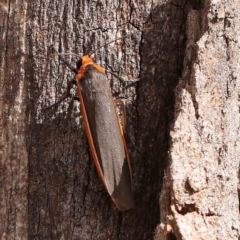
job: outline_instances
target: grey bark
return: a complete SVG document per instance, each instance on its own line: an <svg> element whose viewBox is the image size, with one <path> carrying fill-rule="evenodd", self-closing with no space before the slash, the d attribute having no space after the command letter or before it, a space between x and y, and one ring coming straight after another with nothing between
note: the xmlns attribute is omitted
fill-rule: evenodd
<svg viewBox="0 0 240 240"><path fill-rule="evenodd" d="M161 209L161 223L158 227L155 239L167 239L166 235L180 239L194 240L203 239L239 239L239 205L238 186L240 153L239 142L239 89L240 85L239 76L239 32L240 28L239 7L239 1L226 2L222 1L207 1L203 10L189 10L186 29L187 39L186 50L184 56L183 73L175 93L176 101L173 126L171 132L171 144L169 153L170 165L165 175L165 181L160 201Z"/></svg>
<svg viewBox="0 0 240 240"><path fill-rule="evenodd" d="M238 183L239 155L239 110L238 49L239 21L238 0L227 3L223 0L211 1L156 0L152 1L84 1L77 0L49 1L0 1L0 90L1 127L0 162L1 203L0 214L0 239L152 239L208 239L239 239ZM94 57L98 64L122 76L133 78L140 76L141 82L129 86L108 75L114 96L128 99L127 110L127 137L133 168L133 180L135 200L135 208L125 213L119 213L101 183L92 160L77 103L68 124L64 125L69 101L64 101L60 106L49 111L43 111L44 107L51 105L63 96L67 83L74 77L69 69L56 57L51 56L54 47L58 52L72 52L83 55L105 43L130 33L128 38L120 40L99 50ZM65 59L73 65L79 59L67 55Z"/></svg>

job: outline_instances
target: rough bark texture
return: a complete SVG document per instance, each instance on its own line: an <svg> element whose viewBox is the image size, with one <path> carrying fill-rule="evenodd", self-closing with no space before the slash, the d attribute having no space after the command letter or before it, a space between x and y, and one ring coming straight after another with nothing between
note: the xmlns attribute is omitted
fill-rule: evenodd
<svg viewBox="0 0 240 240"><path fill-rule="evenodd" d="M176 102L173 127L171 133L171 145L169 154L171 162L166 174L160 202L161 208L161 223L154 239L185 239L189 240L208 239L240 239L239 214L238 183L240 153L239 136L239 91L240 87L239 74L239 39L240 28L239 1L226 2L220 1L206 1L204 9L198 10L190 10L188 14L186 31L187 37L187 43L185 52L182 78L176 90ZM167 231L169 238L165 238Z"/></svg>
<svg viewBox="0 0 240 240"><path fill-rule="evenodd" d="M0 194L1 198L0 217L0 239L152 239L154 234L156 239L238 239L239 233L238 184L239 154L239 66L239 42L239 8L237 0L228 3L223 0L194 1L172 0L134 1L84 1L78 0L46 1L1 0L0 5L0 92L1 126L0 163ZM60 52L72 52L83 55L105 43L127 34L131 35L101 49L94 56L97 63L118 74L130 78L141 77L141 81L128 86L109 76L114 96L127 99L127 136L133 168L133 180L135 200L135 208L127 212L119 213L104 188L98 176L90 154L77 102L69 123L64 123L69 101L65 101L57 108L46 111L42 110L56 101L64 94L67 84L74 76L58 57L50 56L54 48ZM70 55L64 58L73 65L78 59Z"/></svg>

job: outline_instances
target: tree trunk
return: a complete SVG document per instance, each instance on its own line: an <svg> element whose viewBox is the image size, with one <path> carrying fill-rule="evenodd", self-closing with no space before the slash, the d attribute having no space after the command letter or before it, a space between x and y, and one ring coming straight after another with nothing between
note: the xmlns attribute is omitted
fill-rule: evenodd
<svg viewBox="0 0 240 240"><path fill-rule="evenodd" d="M176 101L174 116L174 122L171 132L171 140L169 154L169 167L166 172L160 200L161 210L161 223L157 229L155 239L185 239L189 240L208 239L240 239L238 186L240 151L239 138L239 91L240 87L239 74L239 40L240 26L239 1L228 3L220 1L206 1L204 9L198 10L193 9L189 11L186 24L186 34L187 40L182 75L175 93Z"/></svg>
<svg viewBox="0 0 240 240"><path fill-rule="evenodd" d="M240 153L238 139L239 118L238 93L239 89L238 72L239 25L238 2L226 3L222 0L199 1L167 0L141 1L82 1L78 0L44 1L2 0L0 4L0 61L1 111L0 178L1 184L0 233L1 239L150 239L210 239L239 239L238 179L239 157ZM126 136L132 162L135 209L119 213L99 178L92 159L77 101L69 121L65 121L70 98L55 108L43 110L63 97L68 82L75 76L57 56L52 56L54 49L59 52L71 52L81 56L112 40L129 35L98 50L94 55L96 62L108 70L129 79L140 77L140 81L133 84L125 84L108 75L114 98L126 98L127 122ZM78 58L64 55L65 60L74 66Z"/></svg>

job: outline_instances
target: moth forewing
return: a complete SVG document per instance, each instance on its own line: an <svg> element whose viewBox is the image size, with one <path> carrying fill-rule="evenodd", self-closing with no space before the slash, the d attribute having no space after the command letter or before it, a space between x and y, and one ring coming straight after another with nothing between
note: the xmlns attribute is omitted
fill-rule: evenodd
<svg viewBox="0 0 240 240"><path fill-rule="evenodd" d="M81 104L81 109L85 127L92 155L99 175L112 199L120 211L128 210L132 208L134 203L133 198L131 169L129 156L127 147L119 121L117 114L115 105L112 96L111 90L104 72L100 72L94 65L90 64L84 68L84 73L77 82L78 92Z"/></svg>

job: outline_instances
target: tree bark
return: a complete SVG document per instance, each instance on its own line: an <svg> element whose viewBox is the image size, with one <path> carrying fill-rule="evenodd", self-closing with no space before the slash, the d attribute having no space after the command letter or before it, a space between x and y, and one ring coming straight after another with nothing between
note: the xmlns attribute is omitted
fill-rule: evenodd
<svg viewBox="0 0 240 240"><path fill-rule="evenodd" d="M41 1L6 0L0 2L0 85L1 133L0 156L1 205L0 212L0 239L153 239L215 239L239 239L238 173L239 165L239 80L238 55L239 17L238 2L210 1L157 0L151 1L83 1L79 0ZM109 75L109 81L113 91L113 96L127 99L127 140L132 161L135 208L119 214L99 178L92 159L77 102L67 125L65 121L70 98L59 106L44 112L44 108L59 100L64 94L67 84L74 76L58 57L50 55L55 51L76 53L81 56L112 40L129 35L98 50L94 55L96 62L107 69L127 78L141 78L139 82L128 85ZM78 58L71 56L63 56L73 67Z"/></svg>
<svg viewBox="0 0 240 240"><path fill-rule="evenodd" d="M189 240L208 239L239 239L239 206L238 187L240 150L239 145L239 89L240 85L239 76L239 32L240 28L239 7L239 1L226 2L222 1L206 1L204 8L199 10L190 10L188 14L186 28L187 42L185 51L182 77L175 92L176 100L174 119L174 124L171 131L171 142L169 154L170 165L166 173L160 201L161 209L161 223L158 227L155 239L185 239Z"/></svg>

